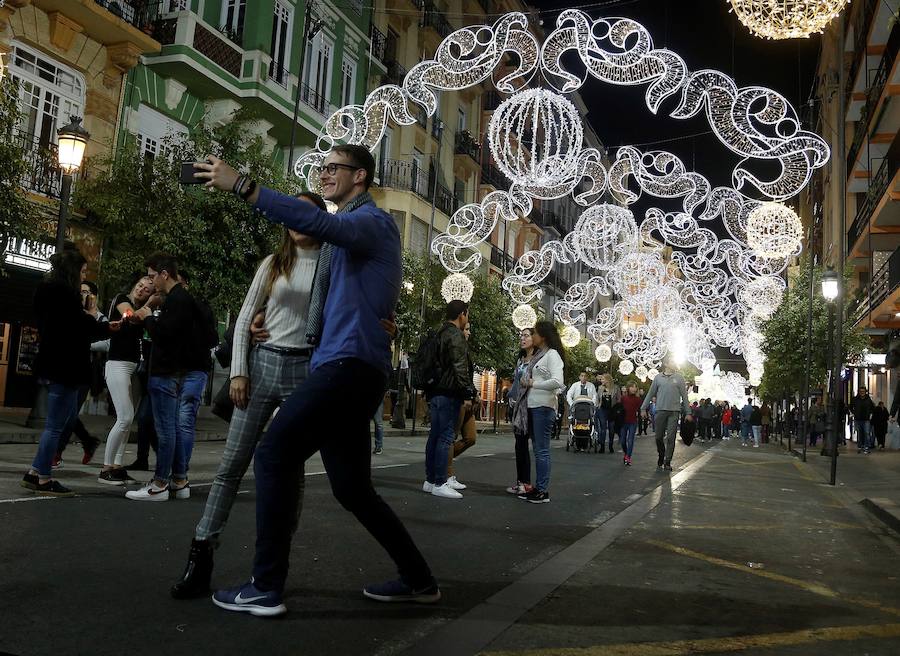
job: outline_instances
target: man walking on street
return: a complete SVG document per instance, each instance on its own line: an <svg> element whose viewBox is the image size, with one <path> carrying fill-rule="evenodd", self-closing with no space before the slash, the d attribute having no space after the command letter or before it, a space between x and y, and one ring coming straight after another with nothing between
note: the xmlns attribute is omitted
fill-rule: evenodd
<svg viewBox="0 0 900 656"><path fill-rule="evenodd" d="M474 396L474 389L469 368L468 349L463 332L468 322L468 305L459 299L447 304L443 325L436 334L437 346L435 367L436 385L426 391L431 417L430 431L426 446L426 478L422 490L440 498L456 499L463 498L457 483L448 480L448 463L455 436L457 422L462 405L470 407Z"/></svg>
<svg viewBox="0 0 900 656"><path fill-rule="evenodd" d="M353 514L388 553L399 569L399 579L364 587L364 596L380 601L434 603L442 596L430 569L401 521L372 486L369 423L384 395L391 366L389 339L379 319L391 315L399 297L402 275L401 245L398 227L390 215L376 207L368 191L374 177L375 163L370 152L362 146L335 145L320 166L319 177L324 197L341 208L334 216L308 203L262 187L212 155L206 163L195 163L196 177L207 180L207 187L232 192L249 202L267 219L333 245L329 292L324 309L322 338L312 357L308 380L284 402L256 451L255 468L257 487L257 540L252 579L243 585L214 593L213 602L226 609L265 616L281 615L287 611L282 598L288 571L291 541L298 522L297 488L306 461L319 450L336 499ZM355 390L358 402L347 406L335 390ZM342 417L343 430L336 434L331 423L336 415Z"/></svg>
<svg viewBox="0 0 900 656"><path fill-rule="evenodd" d="M178 281L178 262L173 256L158 252L147 259L148 274L156 292L165 296L157 316L153 311L154 297L132 315L134 320L143 322L152 339L153 347L150 363L149 392L158 441L157 460L154 478L142 489L125 493L128 499L144 501L168 501L170 490L176 499L189 499L188 469L193 446L196 417L212 363L209 344L204 343L205 325L194 299Z"/></svg>
<svg viewBox="0 0 900 656"><path fill-rule="evenodd" d="M741 424L740 428L741 432L741 446L745 447L749 445L749 440L752 433L751 420L753 412L752 399L748 398L746 405L740 410L740 418Z"/></svg>
<svg viewBox="0 0 900 656"><path fill-rule="evenodd" d="M655 429L658 458L657 466L662 468L666 471L672 471L671 463L674 451L677 428L682 414L688 416L688 397L686 385L684 378L674 370L671 360L667 359L664 364L663 372L656 376L640 408L642 413L646 413L651 400L655 398L656 406L656 422Z"/></svg>
<svg viewBox="0 0 900 656"><path fill-rule="evenodd" d="M861 387L852 402L851 410L854 420L854 428L857 438L857 453L861 452L868 455L873 445L870 425L870 421L875 408L873 401L871 400L865 387ZM835 434L831 439L837 439ZM825 448L831 448L827 444Z"/></svg>

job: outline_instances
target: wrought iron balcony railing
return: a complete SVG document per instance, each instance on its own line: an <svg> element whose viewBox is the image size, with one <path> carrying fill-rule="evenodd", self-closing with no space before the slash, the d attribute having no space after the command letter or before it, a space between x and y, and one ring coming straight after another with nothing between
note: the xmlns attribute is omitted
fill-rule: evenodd
<svg viewBox="0 0 900 656"><path fill-rule="evenodd" d="M301 85L301 100L308 106L314 109L322 115L328 116L332 113L333 108L324 95L305 84Z"/></svg>
<svg viewBox="0 0 900 656"><path fill-rule="evenodd" d="M463 155L467 155L477 162L479 162L481 157L481 146L472 134L465 130L456 133L455 140L455 154Z"/></svg>
<svg viewBox="0 0 900 656"><path fill-rule="evenodd" d="M858 323L877 308L884 300L900 286L900 248L896 248L889 258L875 274L868 288L868 293L861 301L859 306L851 316L854 324Z"/></svg>
<svg viewBox="0 0 900 656"><path fill-rule="evenodd" d="M446 37L455 30L447 20L445 14L428 2L425 6L421 26L434 29L442 39Z"/></svg>
<svg viewBox="0 0 900 656"><path fill-rule="evenodd" d="M269 63L268 72L268 78L274 81L285 89L289 88L290 75L289 71L282 66L279 62L273 60Z"/></svg>
<svg viewBox="0 0 900 656"><path fill-rule="evenodd" d="M402 86L405 77L407 73L406 69L396 61L387 63L387 73L382 76L382 84L392 84Z"/></svg>
<svg viewBox="0 0 900 656"><path fill-rule="evenodd" d="M178 0L94 0L95 4L104 7L107 11L135 27L153 36L155 28L154 23L164 12L178 11L181 7Z"/></svg>
<svg viewBox="0 0 900 656"><path fill-rule="evenodd" d="M900 166L900 134L894 138L892 146L873 177L869 180L869 186L863 203L859 206L855 217L847 236L848 240L848 249L852 249L868 224L877 206L888 189Z"/></svg>
<svg viewBox="0 0 900 656"><path fill-rule="evenodd" d="M418 165L413 161L383 159L379 164L379 174L380 186L405 191L411 191L430 203L434 195L436 209L449 216L456 210L458 203L451 190L438 182L435 195L432 193L435 189L432 171Z"/></svg>
<svg viewBox="0 0 900 656"><path fill-rule="evenodd" d="M20 131L14 131L12 137L16 144L22 146L25 152L25 159L26 169L21 182L23 189L52 198L59 198L62 175L58 162L58 147L54 144L41 143L38 138L28 133Z"/></svg>
<svg viewBox="0 0 900 656"><path fill-rule="evenodd" d="M386 35L372 24L370 31L370 35L372 55L379 61L387 67L388 62L386 60Z"/></svg>

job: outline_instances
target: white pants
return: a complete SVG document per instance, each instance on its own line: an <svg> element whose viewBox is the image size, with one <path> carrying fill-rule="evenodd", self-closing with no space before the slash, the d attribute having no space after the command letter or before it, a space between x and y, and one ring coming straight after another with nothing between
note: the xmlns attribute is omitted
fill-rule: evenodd
<svg viewBox="0 0 900 656"><path fill-rule="evenodd" d="M137 363L127 361L111 360L106 363L105 370L105 376L107 384L115 409L117 418L107 437L104 458L104 465L122 465L126 446L135 412L135 405L133 397L133 384Z"/></svg>

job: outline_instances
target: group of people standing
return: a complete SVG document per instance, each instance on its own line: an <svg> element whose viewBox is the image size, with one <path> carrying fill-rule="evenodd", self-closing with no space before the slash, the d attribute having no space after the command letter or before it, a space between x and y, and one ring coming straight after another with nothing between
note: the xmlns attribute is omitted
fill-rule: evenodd
<svg viewBox="0 0 900 656"><path fill-rule="evenodd" d="M187 474L193 444L195 420L211 363L209 350L216 337L210 313L181 284L175 259L161 252L146 259L147 273L138 275L128 291L115 296L107 317L97 308L96 293L81 289L87 274L86 259L71 245L51 257L51 271L38 287L34 301L34 316L41 339L34 372L48 388L47 419L32 466L22 478L22 486L46 496L70 496L73 492L52 477L54 461L59 465L60 439L75 422L82 400L82 391L90 381L91 345L101 340L109 339L105 375L117 418L108 435L98 482L111 485L135 483L122 462L140 388L136 375L140 367L146 375L146 394L152 410L158 449L153 494L160 499L189 497ZM150 489L127 492L128 499L150 499ZM90 461L96 444L85 444L85 464Z"/></svg>

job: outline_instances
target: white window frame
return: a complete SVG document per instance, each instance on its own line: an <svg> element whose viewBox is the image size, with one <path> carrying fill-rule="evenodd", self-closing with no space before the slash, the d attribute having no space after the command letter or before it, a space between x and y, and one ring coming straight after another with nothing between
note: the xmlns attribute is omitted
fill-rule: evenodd
<svg viewBox="0 0 900 656"><path fill-rule="evenodd" d="M182 124L166 116L154 108L142 103L136 112L137 120L137 128L136 135L140 152L142 156L154 158L161 155L171 159L173 155L171 148L166 146L166 142L173 137L182 137L187 138L189 134L188 128Z"/></svg>
<svg viewBox="0 0 900 656"><path fill-rule="evenodd" d="M277 61L284 70L288 71L291 54L292 38L293 12L293 8L280 0L275 0L273 12L273 33L275 37L275 42L271 56L273 61ZM284 57L279 60L277 53L284 45ZM283 21L284 31L278 29L280 21ZM284 38L284 42L282 45L282 38Z"/></svg>
<svg viewBox="0 0 900 656"><path fill-rule="evenodd" d="M344 58L342 62L341 91L341 102L342 106L355 104L356 96L356 78L357 64L355 60Z"/></svg>
<svg viewBox="0 0 900 656"><path fill-rule="evenodd" d="M458 119L457 132L463 132L468 129L467 118L467 113L464 108L458 106Z"/></svg>
<svg viewBox="0 0 900 656"><path fill-rule="evenodd" d="M70 115L83 116L86 99L86 85L83 76L65 64L14 40L12 44L12 50L7 60L9 74L20 82L18 104L25 117L18 127L20 131L38 139L44 147L57 142L57 129L68 123ZM30 100L26 105L26 95L30 95ZM50 125L44 125L49 116Z"/></svg>
<svg viewBox="0 0 900 656"><path fill-rule="evenodd" d="M247 0L223 0L222 5L220 23L223 26L235 31L243 31L244 24L240 22L241 9L244 8L244 15L246 19L246 8ZM231 21L228 20L228 13L230 9L234 10Z"/></svg>
<svg viewBox="0 0 900 656"><path fill-rule="evenodd" d="M321 31L312 40L307 42L307 52L304 58L304 69L302 73L302 85L323 98L326 105L326 113L330 104L334 47L332 40Z"/></svg>

